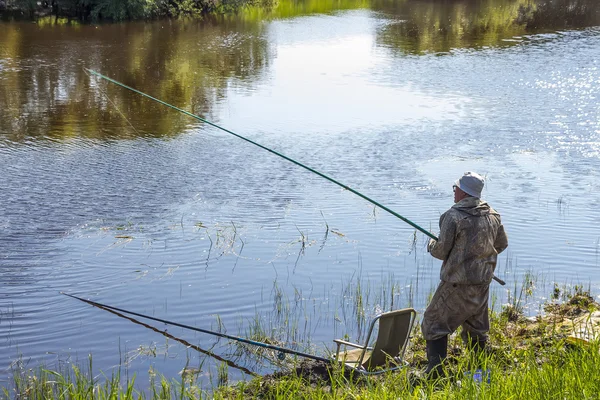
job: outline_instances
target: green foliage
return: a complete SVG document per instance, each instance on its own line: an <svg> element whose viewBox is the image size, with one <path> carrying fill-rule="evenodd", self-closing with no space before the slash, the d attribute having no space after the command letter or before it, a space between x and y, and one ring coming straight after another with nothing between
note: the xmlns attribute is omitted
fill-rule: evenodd
<svg viewBox="0 0 600 400"><path fill-rule="evenodd" d="M274 0L156 0L152 1L148 0L152 15L157 16L167 15L172 17L185 16L200 17L205 14L214 13L222 14L225 13L234 13L246 6L255 5L270 5L274 3Z"/></svg>
<svg viewBox="0 0 600 400"><path fill-rule="evenodd" d="M152 16L161 16L165 15L173 17L182 16L187 16L200 17L203 11L202 6L203 1L199 0L158 0L154 1L149 1Z"/></svg>
<svg viewBox="0 0 600 400"><path fill-rule="evenodd" d="M272 5L275 0L48 0L44 2L38 2L38 0L15 0L7 2L9 6L28 13L32 18L37 10L46 15L52 9L57 15L84 20L101 20L118 21L153 18L189 16L199 18L206 14L213 13L230 13L235 12L241 8L250 5Z"/></svg>
<svg viewBox="0 0 600 400"><path fill-rule="evenodd" d="M118 21L143 18L145 15L145 5L146 1L142 0L97 0L93 1L89 0L85 1L93 4L90 14L91 18L95 20L106 19Z"/></svg>
<svg viewBox="0 0 600 400"><path fill-rule="evenodd" d="M59 13L72 17L76 17L82 19L122 21L127 20L144 18L146 15L146 0L56 0L55 4Z"/></svg>
<svg viewBox="0 0 600 400"><path fill-rule="evenodd" d="M595 25L600 15L596 0L560 0L554 1L532 0L459 0L451 2L446 1L390 0L43 0L0 0L0 8L16 9L28 14L33 18L36 12L46 16L51 11L58 16L88 20L108 20L113 21L188 16L198 18L208 14L232 14L244 9L254 16L282 18L314 13L328 13L339 10L363 8L411 16L404 24L392 24L384 32L385 40L390 42L405 41L406 37L412 38L411 52L419 52L433 49L442 50L460 46L474 35L482 45L487 45L501 37L522 34L525 29L545 27L570 26Z"/></svg>
<svg viewBox="0 0 600 400"><path fill-rule="evenodd" d="M28 13L32 16L37 7L37 0L16 0L15 3L15 7L24 11Z"/></svg>

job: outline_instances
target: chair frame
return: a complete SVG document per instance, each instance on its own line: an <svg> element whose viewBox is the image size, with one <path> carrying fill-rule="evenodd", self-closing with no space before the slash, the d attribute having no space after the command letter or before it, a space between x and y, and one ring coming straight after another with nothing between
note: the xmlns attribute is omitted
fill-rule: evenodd
<svg viewBox="0 0 600 400"><path fill-rule="evenodd" d="M349 368L364 375L378 375L386 372L398 370L407 366L408 362L404 361L404 355L409 342L411 338L411 334L416 318L417 312L412 308L404 308L406 309L397 310L379 314L372 321L369 328L366 340L364 345L354 343L339 339L333 339L337 346L334 360L342 362L345 368ZM412 313L406 339L400 348L397 356L391 356L386 353L390 361L394 363L393 367L374 370L367 370L364 366L364 360L368 350L372 350L375 348L368 345L372 335L376 323L383 317L388 317L392 314L404 314L407 313ZM360 356L356 363L356 367L347 364L339 359L341 345L362 349Z"/></svg>

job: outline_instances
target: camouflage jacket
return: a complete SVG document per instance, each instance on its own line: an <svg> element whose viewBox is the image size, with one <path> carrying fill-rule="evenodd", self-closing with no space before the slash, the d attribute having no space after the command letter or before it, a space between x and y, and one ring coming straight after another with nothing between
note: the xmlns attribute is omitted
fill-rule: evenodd
<svg viewBox="0 0 600 400"><path fill-rule="evenodd" d="M467 197L456 204L440 217L440 234L437 242L433 241L428 248L433 257L443 260L440 276L442 281L460 284L489 284L492 280L497 260L497 255L508 247L508 240L501 222L500 215L484 201L473 197Z"/></svg>

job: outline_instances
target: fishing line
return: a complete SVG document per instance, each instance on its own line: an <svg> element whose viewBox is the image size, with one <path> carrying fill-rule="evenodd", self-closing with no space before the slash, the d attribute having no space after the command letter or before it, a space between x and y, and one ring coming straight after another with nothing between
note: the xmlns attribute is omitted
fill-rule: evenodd
<svg viewBox="0 0 600 400"><path fill-rule="evenodd" d="M137 135L140 135L140 133L125 115L119 108L116 104L116 103L112 101L108 94L99 87L98 88L98 89L110 103L114 106L117 111L129 125L134 131ZM91 77L87 69L83 68L84 71L88 77Z"/></svg>
<svg viewBox="0 0 600 400"><path fill-rule="evenodd" d="M325 358L282 347L235 336L196 327L149 316L104 304L81 298L77 296L61 292L59 293L102 309L111 310L139 317L190 330L208 334L248 344L278 351L279 353L278 357L281 361L285 358L285 354L290 354L325 362L329 363L333 360Z"/></svg>
<svg viewBox="0 0 600 400"><path fill-rule="evenodd" d="M258 143L194 114L163 101L115 80L90 69L87 69L88 72L100 78L134 92L159 103L171 108L191 117L223 131L280 157L317 175L349 191L398 218L405 222L429 237L437 241L439 239L430 232L415 223L367 196L336 180L318 171L299 162L276 151ZM505 285L505 282L495 276L492 278L502 285Z"/></svg>

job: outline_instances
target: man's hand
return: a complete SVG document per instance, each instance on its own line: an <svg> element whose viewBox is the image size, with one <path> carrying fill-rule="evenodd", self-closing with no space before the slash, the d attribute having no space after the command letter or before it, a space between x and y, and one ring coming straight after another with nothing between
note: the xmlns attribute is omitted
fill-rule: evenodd
<svg viewBox="0 0 600 400"><path fill-rule="evenodd" d="M430 253L432 248L434 247L437 242L436 240L432 239L430 239L427 245L427 252L429 252Z"/></svg>

